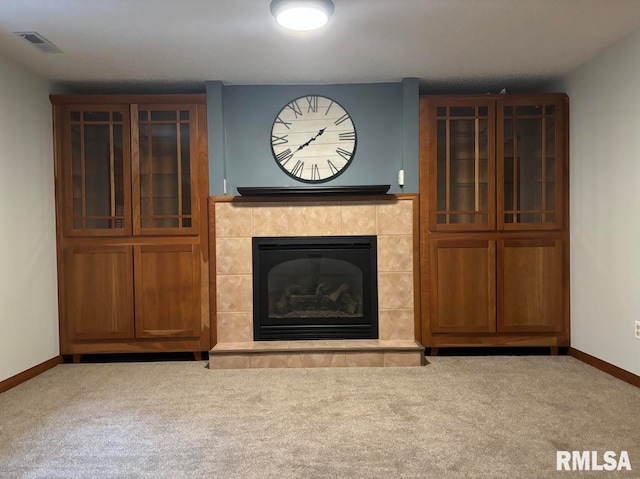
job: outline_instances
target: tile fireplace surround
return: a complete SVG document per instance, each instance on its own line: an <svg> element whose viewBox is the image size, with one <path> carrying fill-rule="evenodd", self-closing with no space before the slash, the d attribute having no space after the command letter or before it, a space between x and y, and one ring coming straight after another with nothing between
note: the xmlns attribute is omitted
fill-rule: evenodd
<svg viewBox="0 0 640 479"><path fill-rule="evenodd" d="M211 253L212 263L212 308L215 312L217 343L210 353L210 369L274 367L419 366L424 363L424 348L415 340L419 301L415 285L418 277L417 195L395 195L303 198L211 197L209 203L211 238L215 238ZM378 298L379 340L253 341L252 254L252 236L343 236L347 235L376 235L378 243Z"/></svg>

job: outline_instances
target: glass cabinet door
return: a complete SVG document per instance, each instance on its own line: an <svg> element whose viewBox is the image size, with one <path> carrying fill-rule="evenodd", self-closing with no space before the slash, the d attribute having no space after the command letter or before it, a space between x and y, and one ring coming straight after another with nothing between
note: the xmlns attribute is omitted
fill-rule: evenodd
<svg viewBox="0 0 640 479"><path fill-rule="evenodd" d="M136 119L132 132L133 143L132 154L133 161L134 221L134 234L197 234L197 207L194 176L192 161L197 154L196 110L195 106L157 105L132 105L132 118Z"/></svg>
<svg viewBox="0 0 640 479"><path fill-rule="evenodd" d="M537 99L509 99L499 100L498 107L498 229L557 229L562 227L562 187L563 147L562 143L563 107L562 101L556 97L541 97Z"/></svg>
<svg viewBox="0 0 640 479"><path fill-rule="evenodd" d="M64 155L65 201L68 214L65 215L65 227L67 234L74 236L111 235L127 235L131 232L129 135L128 107L115 105L106 107L88 105L84 106L71 105L64 110L65 121L69 126L65 134L69 135L63 142L66 150Z"/></svg>
<svg viewBox="0 0 640 479"><path fill-rule="evenodd" d="M431 105L429 117L432 122L429 129L432 140L430 155L437 160L430 165L430 202L431 206L430 225L432 230L489 230L495 227L495 102L491 100L484 101L476 99L468 100L460 99L454 100L448 99Z"/></svg>

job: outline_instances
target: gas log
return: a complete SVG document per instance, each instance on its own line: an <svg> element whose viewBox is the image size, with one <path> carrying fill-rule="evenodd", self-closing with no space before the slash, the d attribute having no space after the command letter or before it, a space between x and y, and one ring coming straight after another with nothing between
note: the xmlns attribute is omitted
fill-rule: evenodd
<svg viewBox="0 0 640 479"><path fill-rule="evenodd" d="M317 317L331 314L352 315L358 313L358 308L361 302L361 294L350 291L351 287L348 283L343 283L331 290L323 283L319 283L315 289L315 293L309 294L304 287L298 284L290 284L283 288L282 294L274 303L275 313L284 317L291 315L301 317L310 316Z"/></svg>

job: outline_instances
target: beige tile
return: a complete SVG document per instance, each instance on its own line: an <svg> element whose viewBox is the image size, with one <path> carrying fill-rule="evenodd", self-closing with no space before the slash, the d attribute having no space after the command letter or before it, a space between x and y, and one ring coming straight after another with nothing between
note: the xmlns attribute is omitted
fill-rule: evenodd
<svg viewBox="0 0 640 479"><path fill-rule="evenodd" d="M319 367L346 367L345 352L337 352L335 353L300 353L300 356L302 367L312 368Z"/></svg>
<svg viewBox="0 0 640 479"><path fill-rule="evenodd" d="M379 340L375 339L352 339L350 340L344 340L345 348L350 349L357 349L361 348L364 349L379 348L380 344Z"/></svg>
<svg viewBox="0 0 640 479"><path fill-rule="evenodd" d="M300 354L298 353L288 353L287 356L287 363L286 367L289 368L299 368L303 367Z"/></svg>
<svg viewBox="0 0 640 479"><path fill-rule="evenodd" d="M414 323L414 309L404 309L402 310L380 310L378 319L379 321L379 336L381 340L412 340L415 338Z"/></svg>
<svg viewBox="0 0 640 479"><path fill-rule="evenodd" d="M390 350L417 351L424 351L424 346L414 339L387 339L385 340L381 340L380 342L385 349Z"/></svg>
<svg viewBox="0 0 640 479"><path fill-rule="evenodd" d="M346 361L346 353L336 352L332 354L331 365L331 367L345 367L347 366Z"/></svg>
<svg viewBox="0 0 640 479"><path fill-rule="evenodd" d="M311 350L315 349L320 351L327 350L344 349L344 340L297 340L289 342L289 348L293 350Z"/></svg>
<svg viewBox="0 0 640 479"><path fill-rule="evenodd" d="M420 366L423 364L422 360L423 352L388 352L384 354L384 367L399 367Z"/></svg>
<svg viewBox="0 0 640 479"><path fill-rule="evenodd" d="M393 339L391 340L381 340L381 346L385 348L395 348L395 349L399 348L407 350L424 350L424 348L418 341L414 340L407 340Z"/></svg>
<svg viewBox="0 0 640 479"><path fill-rule="evenodd" d="M288 350L290 342L288 341L255 341L254 344L254 350L258 350L273 351L273 350L284 351Z"/></svg>
<svg viewBox="0 0 640 479"><path fill-rule="evenodd" d="M378 303L380 309L410 309L414 308L413 286L413 273L394 273L382 272L378 274Z"/></svg>
<svg viewBox="0 0 640 479"><path fill-rule="evenodd" d="M321 236L342 235L341 207L339 203L329 202L320 204L312 203L303 204L296 206L290 206L288 210L288 234L291 236Z"/></svg>
<svg viewBox="0 0 640 479"><path fill-rule="evenodd" d="M243 312L239 313L219 312L217 315L217 338L220 343L233 342L249 342L253 340L253 318L251 313Z"/></svg>
<svg viewBox="0 0 640 479"><path fill-rule="evenodd" d="M242 237L251 236L252 229L251 224L252 218L250 205L245 204L215 203L215 232L217 238L226 237Z"/></svg>
<svg viewBox="0 0 640 479"><path fill-rule="evenodd" d="M267 203L263 205L258 205L253 208L253 236L287 236L288 226L287 208L284 204L276 203Z"/></svg>
<svg viewBox="0 0 640 479"><path fill-rule="evenodd" d="M212 350L214 353L218 351L245 351L253 349L254 342L252 341L250 342L219 342L214 346Z"/></svg>
<svg viewBox="0 0 640 479"><path fill-rule="evenodd" d="M342 235L376 235L376 206L371 204L362 203L356 204L349 202L344 202L341 209L342 231Z"/></svg>
<svg viewBox="0 0 640 479"><path fill-rule="evenodd" d="M411 235L380 235L377 243L378 251L377 257L378 261L378 270L386 272L409 272L413 271L413 239Z"/></svg>
<svg viewBox="0 0 640 479"><path fill-rule="evenodd" d="M268 353L261 353L259 354L255 354L250 357L250 368L286 368L288 363L288 354Z"/></svg>
<svg viewBox="0 0 640 479"><path fill-rule="evenodd" d="M377 205L377 233L380 235L399 235L397 234L411 235L413 231L413 212L412 201L406 200L399 200L397 201L391 201L387 203Z"/></svg>
<svg viewBox="0 0 640 479"><path fill-rule="evenodd" d="M300 354L301 362L302 366L307 368L322 367L330 367L333 356L333 353L310 353L306 352Z"/></svg>
<svg viewBox="0 0 640 479"><path fill-rule="evenodd" d="M384 364L384 353L380 352L345 352L346 366L349 367L382 367Z"/></svg>
<svg viewBox="0 0 640 479"><path fill-rule="evenodd" d="M251 274L252 270L252 241L250 237L244 238L217 238L216 243L216 270L217 274Z"/></svg>
<svg viewBox="0 0 640 479"><path fill-rule="evenodd" d="M286 235L289 236L309 236L307 228L307 221L305 215L305 208L304 204L290 206L286 211L288 228Z"/></svg>
<svg viewBox="0 0 640 479"><path fill-rule="evenodd" d="M209 366L210 369L248 369L250 366L250 360L248 355L242 354L230 354L228 355L210 355Z"/></svg>
<svg viewBox="0 0 640 479"><path fill-rule="evenodd" d="M252 312L253 303L252 292L252 275L218 275L216 279L216 302L217 312Z"/></svg>

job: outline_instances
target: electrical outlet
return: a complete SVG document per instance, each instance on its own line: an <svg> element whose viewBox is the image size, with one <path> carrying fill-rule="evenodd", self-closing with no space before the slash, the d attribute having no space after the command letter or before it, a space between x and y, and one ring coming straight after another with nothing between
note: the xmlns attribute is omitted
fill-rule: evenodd
<svg viewBox="0 0 640 479"><path fill-rule="evenodd" d="M640 340L640 321L635 321L635 338Z"/></svg>

